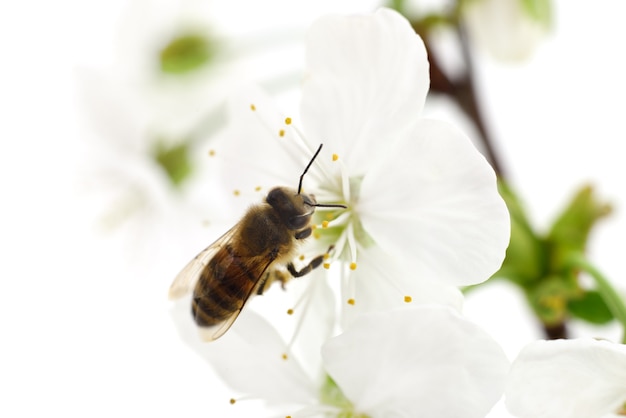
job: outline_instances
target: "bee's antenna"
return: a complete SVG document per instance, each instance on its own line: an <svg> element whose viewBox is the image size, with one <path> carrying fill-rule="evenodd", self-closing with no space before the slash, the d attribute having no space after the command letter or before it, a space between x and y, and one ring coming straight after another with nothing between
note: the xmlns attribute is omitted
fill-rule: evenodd
<svg viewBox="0 0 626 418"><path fill-rule="evenodd" d="M323 146L321 143L319 147L308 164L300 177L299 183L298 190L297 194L299 195L301 192L303 178L320 152ZM338 204L316 204L312 206L319 207L330 207L347 208L347 206L346 205Z"/></svg>
<svg viewBox="0 0 626 418"><path fill-rule="evenodd" d="M323 146L321 143L319 147L312 158L304 170L304 171L300 177L298 189L297 194L300 194L301 192L303 178L316 158L320 152Z"/></svg>

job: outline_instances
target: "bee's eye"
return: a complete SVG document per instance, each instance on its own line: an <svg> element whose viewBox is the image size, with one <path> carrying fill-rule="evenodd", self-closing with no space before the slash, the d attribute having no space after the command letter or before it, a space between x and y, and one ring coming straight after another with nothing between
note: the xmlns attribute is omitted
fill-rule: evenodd
<svg viewBox="0 0 626 418"><path fill-rule="evenodd" d="M288 221L288 227L291 229L301 229L308 225L310 221L311 215L312 214L306 213L308 214L304 214L291 217Z"/></svg>

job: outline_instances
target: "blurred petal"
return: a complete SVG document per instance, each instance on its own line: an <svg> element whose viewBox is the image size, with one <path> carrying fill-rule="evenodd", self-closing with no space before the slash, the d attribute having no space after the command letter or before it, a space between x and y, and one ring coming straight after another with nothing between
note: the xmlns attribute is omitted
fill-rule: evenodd
<svg viewBox="0 0 626 418"><path fill-rule="evenodd" d="M220 339L211 343L203 342L198 335L198 330L191 317L190 310L190 298L183 298L174 303L171 314L181 338L199 355L208 361L225 383L237 391L275 404L284 405L289 403L305 405L317 402L318 395L316 386L302 369L297 361L282 358L286 345L273 327L261 317L248 309L244 310L233 327Z"/></svg>
<svg viewBox="0 0 626 418"><path fill-rule="evenodd" d="M533 342L524 348L513 363L506 389L506 407L514 416L524 418L594 418L617 412L626 401L626 346L592 339L577 339Z"/></svg>
<svg viewBox="0 0 626 418"><path fill-rule="evenodd" d="M509 215L505 204L497 190L495 174L485 159L474 147L466 136L448 123L422 119L411 136L391 145L387 158L372 167L363 179L358 210L365 229L378 245L410 263L413 277L440 279L449 284L464 285L479 283L490 277L501 266L510 237Z"/></svg>
<svg viewBox="0 0 626 418"><path fill-rule="evenodd" d="M322 353L326 369L358 411L373 417L457 417L472 418L484 417L501 395L509 365L503 352L496 342L477 326L467 321L450 308L432 305L363 315L343 334L331 340L324 345Z"/></svg>
<svg viewBox="0 0 626 418"><path fill-rule="evenodd" d="M363 175L372 156L377 156L414 124L422 109L429 86L428 64L425 47L406 19L396 12L388 9L380 9L375 14L352 16L326 16L314 23L309 31L307 45L307 72L304 84L301 111L304 127L312 144L327 142L333 144L333 152L340 154L354 175Z"/></svg>

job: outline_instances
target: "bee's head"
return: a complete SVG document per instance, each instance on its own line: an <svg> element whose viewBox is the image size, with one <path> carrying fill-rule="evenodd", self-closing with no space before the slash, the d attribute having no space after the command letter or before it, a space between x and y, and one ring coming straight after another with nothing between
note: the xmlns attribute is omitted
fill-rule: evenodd
<svg viewBox="0 0 626 418"><path fill-rule="evenodd" d="M277 212L282 220L289 229L298 230L303 228L308 225L315 210L315 207L329 207L346 208L346 205L336 204L318 204L312 194L307 195L301 193L303 178L320 152L323 146L321 143L317 150L300 177L297 191L286 187L278 187L270 190L265 201Z"/></svg>
<svg viewBox="0 0 626 418"><path fill-rule="evenodd" d="M285 187L277 187L269 191L266 199L267 203L276 211L281 219L288 228L294 230L302 229L308 225L317 205L314 195L299 194L293 189Z"/></svg>

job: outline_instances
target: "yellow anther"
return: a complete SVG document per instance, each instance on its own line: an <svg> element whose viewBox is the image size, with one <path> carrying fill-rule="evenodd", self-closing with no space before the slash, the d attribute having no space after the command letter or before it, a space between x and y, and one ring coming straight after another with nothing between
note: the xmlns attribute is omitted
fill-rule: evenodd
<svg viewBox="0 0 626 418"><path fill-rule="evenodd" d="M329 259L330 255L329 253L325 253L323 256L324 261L325 260Z"/></svg>
<svg viewBox="0 0 626 418"><path fill-rule="evenodd" d="M285 353L282 354L282 359L285 360L287 360L288 359L288 355Z"/></svg>
<svg viewBox="0 0 626 418"><path fill-rule="evenodd" d="M302 255L299 256L299 258L302 262L305 258L304 254L303 253Z"/></svg>
<svg viewBox="0 0 626 418"><path fill-rule="evenodd" d="M333 219L333 215L330 213L329 213L325 215L325 218L330 221L331 220Z"/></svg>
<svg viewBox="0 0 626 418"><path fill-rule="evenodd" d="M314 239L319 239L321 236L322 235L318 232L314 232L313 235Z"/></svg>
<svg viewBox="0 0 626 418"><path fill-rule="evenodd" d="M340 157L336 154L332 154L332 161L337 161L339 158Z"/></svg>
<svg viewBox="0 0 626 418"><path fill-rule="evenodd" d="M352 298L351 298L347 300L347 303L350 305L355 305L355 300Z"/></svg>
<svg viewBox="0 0 626 418"><path fill-rule="evenodd" d="M293 309L288 309L287 312L288 315L293 315L294 311Z"/></svg>
<svg viewBox="0 0 626 418"><path fill-rule="evenodd" d="M253 112L254 111L256 110L256 106L254 104L250 104L250 108Z"/></svg>
<svg viewBox="0 0 626 418"><path fill-rule="evenodd" d="M326 269L329 269L330 267L330 263L323 263L323 267Z"/></svg>
<svg viewBox="0 0 626 418"><path fill-rule="evenodd" d="M408 303L412 302L412 297L407 295L408 296L404 296L404 302Z"/></svg>
<svg viewBox="0 0 626 418"><path fill-rule="evenodd" d="M236 403L236 400L233 398L232 397L229 401L231 405Z"/></svg>
<svg viewBox="0 0 626 418"><path fill-rule="evenodd" d="M351 270L355 270L357 268L357 264L355 262L351 262L349 267Z"/></svg>
<svg viewBox="0 0 626 418"><path fill-rule="evenodd" d="M279 130L279 135L280 137L284 137L285 135L285 131L286 130L283 129Z"/></svg>
<svg viewBox="0 0 626 418"><path fill-rule="evenodd" d="M311 225L311 229L314 230L318 227L314 224L315 225Z"/></svg>
<svg viewBox="0 0 626 418"><path fill-rule="evenodd" d="M216 153L215 150L211 149L210 151L209 149L208 155L211 157L215 156Z"/></svg>
<svg viewBox="0 0 626 418"><path fill-rule="evenodd" d="M238 196L240 195L240 191L237 189L236 188L233 192L234 196Z"/></svg>
<svg viewBox="0 0 626 418"><path fill-rule="evenodd" d="M258 192L259 191L263 188L260 186L256 186L254 190Z"/></svg>
<svg viewBox="0 0 626 418"><path fill-rule="evenodd" d="M292 123L292 119L290 117L286 117L288 118L285 118L285 123L286 125L290 125Z"/></svg>
<svg viewBox="0 0 626 418"><path fill-rule="evenodd" d="M330 223L326 220L325 219L322 223L322 228L327 228L329 224Z"/></svg>

